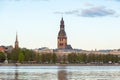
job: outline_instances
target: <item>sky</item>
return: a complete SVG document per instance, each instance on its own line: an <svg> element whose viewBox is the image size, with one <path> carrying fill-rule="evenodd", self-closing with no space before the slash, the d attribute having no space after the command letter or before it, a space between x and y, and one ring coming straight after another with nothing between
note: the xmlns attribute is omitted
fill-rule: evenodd
<svg viewBox="0 0 120 80"><path fill-rule="evenodd" d="M21 48L36 49L34 48L47 47L53 49L57 48L57 38L60 26L60 21L62 16L63 17L65 24L65 29L67 36L68 40L68 44L70 44L74 48L87 50L91 50L98 49L96 50L105 49L119 49L120 47L120 0L0 0L0 45L4 45L6 46L11 45L15 46L14 45L16 34L17 31L18 35L19 45Z"/></svg>

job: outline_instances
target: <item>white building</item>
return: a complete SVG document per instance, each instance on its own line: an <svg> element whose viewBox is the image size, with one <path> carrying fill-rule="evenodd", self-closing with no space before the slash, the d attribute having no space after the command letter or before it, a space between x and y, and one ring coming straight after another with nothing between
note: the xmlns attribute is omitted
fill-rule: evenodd
<svg viewBox="0 0 120 80"><path fill-rule="evenodd" d="M41 48L33 50L37 53L53 53L53 49L50 49L46 47L43 47Z"/></svg>

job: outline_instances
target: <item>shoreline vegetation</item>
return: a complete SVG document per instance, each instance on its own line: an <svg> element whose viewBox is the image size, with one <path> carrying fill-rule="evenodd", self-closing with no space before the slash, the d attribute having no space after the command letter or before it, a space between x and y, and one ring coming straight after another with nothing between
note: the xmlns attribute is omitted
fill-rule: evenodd
<svg viewBox="0 0 120 80"><path fill-rule="evenodd" d="M19 49L14 49L9 53L5 52L7 53L0 52L0 66L120 66L120 55L112 54L95 54L94 52L88 53L90 54L84 53L71 53L67 54L59 53L37 53L31 50L26 49L22 49L18 48Z"/></svg>
<svg viewBox="0 0 120 80"><path fill-rule="evenodd" d="M113 64L88 64L90 63L86 64L26 64L16 63L12 63L8 64L0 63L0 66L120 66L120 64L117 63Z"/></svg>

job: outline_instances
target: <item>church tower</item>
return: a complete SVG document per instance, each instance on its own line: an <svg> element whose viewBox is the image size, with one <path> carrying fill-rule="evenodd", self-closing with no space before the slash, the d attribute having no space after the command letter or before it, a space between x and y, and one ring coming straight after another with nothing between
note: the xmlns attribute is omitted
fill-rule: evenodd
<svg viewBox="0 0 120 80"><path fill-rule="evenodd" d="M57 38L58 45L57 43L58 49L65 49L67 45L67 36L66 35L64 22L63 17L62 18L60 22L60 30L58 34L58 40Z"/></svg>
<svg viewBox="0 0 120 80"><path fill-rule="evenodd" d="M15 49L19 48L18 36L16 32L16 38L15 45Z"/></svg>

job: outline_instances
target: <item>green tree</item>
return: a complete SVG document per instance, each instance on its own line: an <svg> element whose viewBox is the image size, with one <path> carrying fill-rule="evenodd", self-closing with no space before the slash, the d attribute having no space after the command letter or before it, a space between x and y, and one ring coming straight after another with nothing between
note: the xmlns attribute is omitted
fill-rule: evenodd
<svg viewBox="0 0 120 80"><path fill-rule="evenodd" d="M35 53L31 50L27 49L23 49L22 52L23 53L25 57L24 61L28 62L29 61L33 61L37 58L36 57Z"/></svg>
<svg viewBox="0 0 120 80"><path fill-rule="evenodd" d="M52 54L50 53L46 53L46 61L47 63L51 63L52 61Z"/></svg>
<svg viewBox="0 0 120 80"><path fill-rule="evenodd" d="M5 56L3 52L0 52L0 62L4 62L5 60Z"/></svg>
<svg viewBox="0 0 120 80"><path fill-rule="evenodd" d="M69 63L77 63L78 61L77 62L78 58L77 60L77 54L75 53L70 53L72 54L68 54L68 58L67 58Z"/></svg>
<svg viewBox="0 0 120 80"><path fill-rule="evenodd" d="M41 63L41 55L40 54L36 54L36 61L37 63Z"/></svg>
<svg viewBox="0 0 120 80"><path fill-rule="evenodd" d="M79 54L78 52L77 57L78 64L79 63L83 63L83 56L82 55L84 54Z"/></svg>
<svg viewBox="0 0 120 80"><path fill-rule="evenodd" d="M46 61L44 52L42 55L41 53L41 63L45 63Z"/></svg>
<svg viewBox="0 0 120 80"><path fill-rule="evenodd" d="M21 52L19 55L19 62L22 63L23 63L23 62L25 58L24 54Z"/></svg>
<svg viewBox="0 0 120 80"><path fill-rule="evenodd" d="M64 55L62 56L63 58L62 62L63 60L63 63L66 63L68 61L67 56L68 55Z"/></svg>
<svg viewBox="0 0 120 80"><path fill-rule="evenodd" d="M86 63L88 61L87 58L87 54L83 53L82 54L82 62Z"/></svg>
<svg viewBox="0 0 120 80"><path fill-rule="evenodd" d="M19 48L17 49L13 49L12 54L11 52L10 58L12 61L12 62L16 63L18 60L19 55L21 51L21 49Z"/></svg>
<svg viewBox="0 0 120 80"><path fill-rule="evenodd" d="M54 52L52 55L52 62L55 64L57 61L57 56Z"/></svg>

